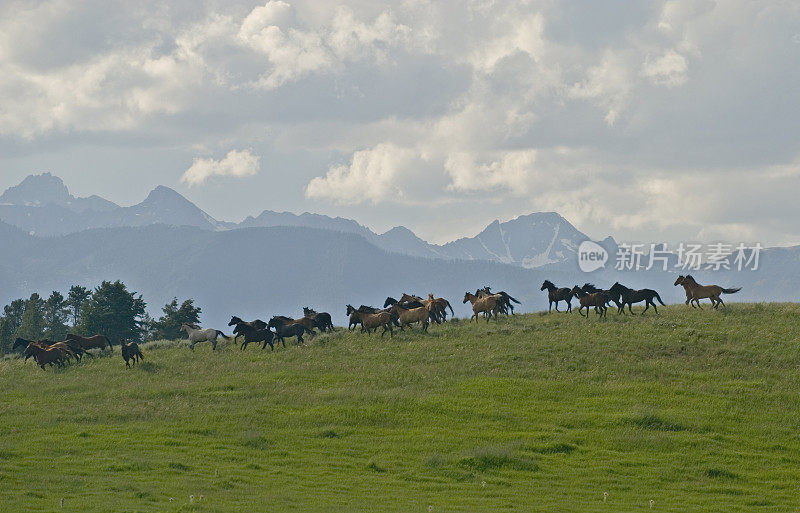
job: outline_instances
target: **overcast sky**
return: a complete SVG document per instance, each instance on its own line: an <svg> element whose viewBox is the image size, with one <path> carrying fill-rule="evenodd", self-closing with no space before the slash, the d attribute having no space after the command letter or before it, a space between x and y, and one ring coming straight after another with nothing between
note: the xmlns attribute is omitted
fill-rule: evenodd
<svg viewBox="0 0 800 513"><path fill-rule="evenodd" d="M556 211L595 239L611 234L620 241L720 240L782 244L800 244L800 4L795 1L582 1L320 0L251 2L202 0L137 2L6 0L0 3L0 190L15 184L28 174L49 171L63 178L75 195L98 194L123 205L138 203L157 184L173 187L218 219L237 220L265 209L315 212L353 218L380 232L401 223L427 239L440 242L475 233L495 218L503 220L534 211Z"/></svg>

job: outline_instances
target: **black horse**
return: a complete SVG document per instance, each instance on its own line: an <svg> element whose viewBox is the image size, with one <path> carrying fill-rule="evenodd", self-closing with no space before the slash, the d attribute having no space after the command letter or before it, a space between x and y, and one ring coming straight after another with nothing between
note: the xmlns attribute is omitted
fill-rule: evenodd
<svg viewBox="0 0 800 513"><path fill-rule="evenodd" d="M303 343L303 334L308 333L313 336L313 332L301 324L288 324L283 318L277 317L273 317L268 324L268 328L275 328L275 339L280 342L285 346L284 338L289 337L297 337L298 344Z"/></svg>
<svg viewBox="0 0 800 513"><path fill-rule="evenodd" d="M127 343L123 340L121 343L121 353L127 367L131 367L130 362L132 360L134 365L139 359L143 360L144 358L142 353L137 343L134 341Z"/></svg>
<svg viewBox="0 0 800 513"><path fill-rule="evenodd" d="M243 320L237 316L233 316L227 326L234 326L238 324L243 323L252 327L256 329L263 329L267 327L267 323L259 319L257 319L248 322Z"/></svg>
<svg viewBox="0 0 800 513"><path fill-rule="evenodd" d="M653 307L655 312L658 313L656 305L653 299L657 299L659 303L663 306L665 305L657 292L651 289L646 289L634 290L624 286L617 281L608 291L613 295L619 295L621 304L619 307L618 314L623 312L626 304L630 313L633 314L632 309L632 304L645 301L646 305L642 315L646 312L650 305Z"/></svg>
<svg viewBox="0 0 800 513"><path fill-rule="evenodd" d="M245 349L249 343L263 342L262 347L262 351L268 343L273 351L274 349L273 341L275 338L275 334L266 326L266 322L264 328L256 328L245 322L236 323L236 326L233 331L234 336L242 336L244 339L240 347L241 351ZM285 342L283 344L285 348Z"/></svg>
<svg viewBox="0 0 800 513"><path fill-rule="evenodd" d="M314 310L307 307L303 307L304 316L312 319L314 326L323 332L328 331L334 331L331 315L326 312L317 312Z"/></svg>
<svg viewBox="0 0 800 513"><path fill-rule="evenodd" d="M568 306L567 312L571 312L572 308L571 303L571 299L575 294L574 289L566 288L557 288L553 283L546 279L539 290L548 290L549 308L549 312L551 311L554 303L556 311L558 312L558 302L563 301L567 302Z"/></svg>
<svg viewBox="0 0 800 513"><path fill-rule="evenodd" d="M400 307L404 309L409 309L422 307L426 306L420 301L415 300L413 301L407 301L401 302L392 297L387 297L384 304L384 308L388 308L398 303ZM374 312L365 312L368 313L376 313Z"/></svg>

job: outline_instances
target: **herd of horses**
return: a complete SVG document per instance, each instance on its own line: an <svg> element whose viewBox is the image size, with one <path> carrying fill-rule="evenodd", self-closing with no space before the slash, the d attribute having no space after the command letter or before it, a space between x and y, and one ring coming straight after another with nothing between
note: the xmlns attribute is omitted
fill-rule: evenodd
<svg viewBox="0 0 800 513"><path fill-rule="evenodd" d="M331 314L303 307L303 317L297 318L275 315L267 323L259 319L246 321L234 315L228 324L234 331L230 338L218 329L204 329L194 324L184 323L180 328L188 337L190 350L199 342L210 342L214 351L219 337L228 340L242 338L240 349L244 350L251 343L261 343L262 351L268 344L273 351L275 344L280 343L286 348L285 339L295 337L298 345L304 342L304 336L315 337L315 328L322 332L334 331ZM382 308L363 305L357 308L347 303L348 331L360 326L363 333L371 334L382 328L381 338L388 332L393 336L395 327L401 330L418 324L425 333L432 323L439 324L447 322L448 312L454 317L453 307L448 300L429 293L427 298L405 293L398 299L387 297ZM600 289L590 283L578 286L560 288L546 279L540 289L547 292L549 303L548 312L557 311L559 302L564 301L567 306L566 312L572 312L572 299L577 297L579 314L588 318L591 307L601 319L612 302L616 306L618 314L624 314L626 305L629 313L633 314L632 304L645 302L644 314L651 307L658 314L656 303L664 305L658 293L651 289L631 289L617 282L608 289ZM32 357L43 370L47 365L62 367L71 360L79 361L93 349L113 349L110 340L104 334L87 337L69 333L63 341L41 340L35 341L17 338L11 350L23 347L25 360ZM473 313L469 320L477 322L481 314L488 323L493 318L498 321L498 314L514 315L514 305L521 302L504 291L493 293L489 286L465 293L462 303L470 303ZM690 275L680 275L673 284L683 286L686 294L686 304L701 309L700 299L709 299L715 309L724 304L720 296L738 292L742 288L726 288L716 285L701 285ZM144 357L137 343L121 341L121 353L127 367L134 365Z"/></svg>
<svg viewBox="0 0 800 513"><path fill-rule="evenodd" d="M582 287L576 286L570 288L566 287L558 288L550 280L544 280L540 290L547 290L549 303L548 311L552 311L553 305L558 312L558 301L565 301L567 305L567 312L571 312L572 308L571 300L576 297L579 302L579 314L583 316L582 309L586 308L586 315L588 319L590 308L594 308L596 314L600 317L605 317L607 309L610 303L616 305L618 314L624 314L627 305L629 313L633 314L632 305L636 303L645 302L645 306L642 315L652 306L654 311L658 314L655 300L663 306L664 304L657 292L651 289L642 289L634 290L616 282L607 290L599 289L590 283L585 283ZM683 285L686 295L686 304L696 308L702 308L699 299L709 299L715 309L724 304L720 296L724 293L729 294L738 292L742 288L726 288L716 285L701 286L691 275L679 275L673 286Z"/></svg>

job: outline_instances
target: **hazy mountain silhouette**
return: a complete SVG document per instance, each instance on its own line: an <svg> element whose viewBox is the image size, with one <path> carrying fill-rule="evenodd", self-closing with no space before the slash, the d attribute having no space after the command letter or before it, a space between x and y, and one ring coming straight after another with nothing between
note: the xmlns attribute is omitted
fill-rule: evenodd
<svg viewBox="0 0 800 513"><path fill-rule="evenodd" d="M431 244L421 239L406 227L398 226L382 234L377 234L353 220L316 214L265 211L255 217L250 216L239 223L217 221L177 192L165 186L157 186L142 203L129 207L122 207L98 197L80 198L71 195L61 179L46 173L27 177L19 185L9 188L0 198L0 220L39 236L63 235L94 228L146 226L152 224L164 224L172 226L191 226L209 230L228 230L244 228L286 226L316 228L358 235L386 251L418 257L490 261L532 268L554 263L574 261L578 245L589 238L556 213L534 213L503 223L495 221L474 237L459 239L444 245Z"/></svg>

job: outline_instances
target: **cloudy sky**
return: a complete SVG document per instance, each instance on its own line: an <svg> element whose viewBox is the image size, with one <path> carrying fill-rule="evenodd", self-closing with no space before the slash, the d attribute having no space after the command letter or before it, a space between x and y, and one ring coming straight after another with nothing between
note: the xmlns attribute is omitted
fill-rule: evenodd
<svg viewBox="0 0 800 513"><path fill-rule="evenodd" d="M534 211L557 211L590 236L630 241L728 240L780 244L800 243L800 30L800 4L794 1L565 1L441 0L261 1L202 0L137 2L6 0L0 3L0 190L15 184L28 174L49 171L63 178L76 195L98 194L124 205L137 203L157 184L174 187L218 219L237 220L265 209L350 216L380 232L400 223L436 243L475 233L495 218L503 220Z"/></svg>

